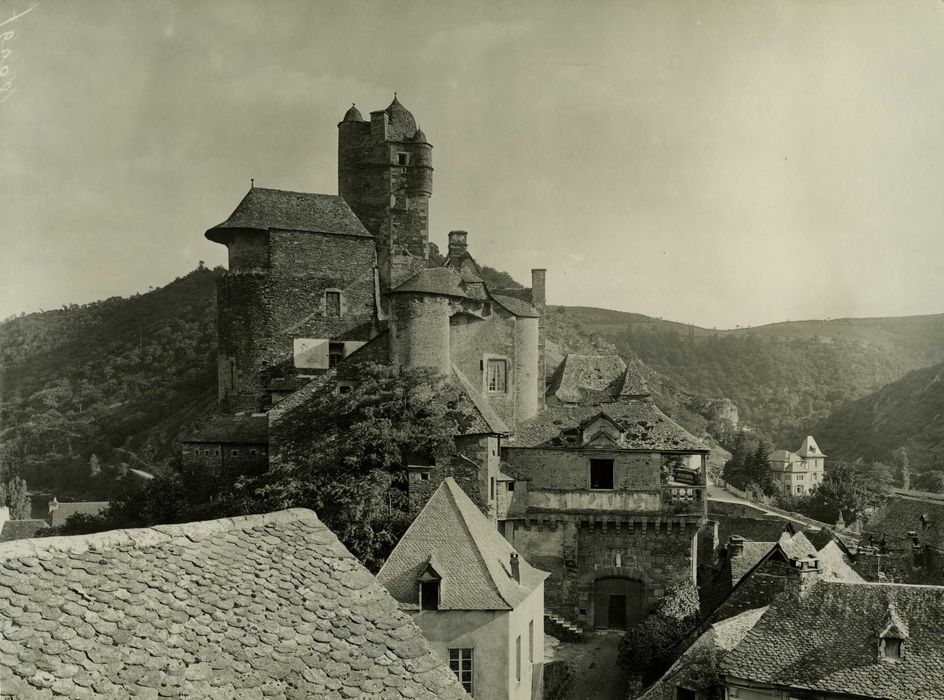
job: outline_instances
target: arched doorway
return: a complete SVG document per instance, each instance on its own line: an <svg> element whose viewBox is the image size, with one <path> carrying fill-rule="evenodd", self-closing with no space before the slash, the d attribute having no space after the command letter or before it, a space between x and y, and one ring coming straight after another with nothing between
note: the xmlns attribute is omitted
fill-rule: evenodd
<svg viewBox="0 0 944 700"><path fill-rule="evenodd" d="M605 577L597 579L594 583L594 628L629 629L639 622L642 616L644 597L644 587L641 581L623 577Z"/></svg>

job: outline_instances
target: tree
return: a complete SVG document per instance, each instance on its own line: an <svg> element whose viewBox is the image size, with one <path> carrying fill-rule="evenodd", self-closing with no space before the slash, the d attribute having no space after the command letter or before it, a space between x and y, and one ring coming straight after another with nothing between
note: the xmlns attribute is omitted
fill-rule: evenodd
<svg viewBox="0 0 944 700"><path fill-rule="evenodd" d="M910 477L911 479L910 464L907 451L904 447L900 447L892 453L895 462L896 468L897 483L899 483L903 489L907 490L911 489Z"/></svg>
<svg viewBox="0 0 944 700"><path fill-rule="evenodd" d="M0 506L7 506L9 509L9 518L13 520L20 520L29 519L31 515L31 504L27 489L27 484L25 480L17 476L12 476L5 484L0 481Z"/></svg>
<svg viewBox="0 0 944 700"><path fill-rule="evenodd" d="M916 477L913 484L914 489L934 493L944 493L944 471L938 470L932 470L921 474Z"/></svg>
<svg viewBox="0 0 944 700"><path fill-rule="evenodd" d="M752 455L747 462L746 469L749 484L753 484L766 496L774 496L779 490L772 473L768 459L769 450L766 444L760 439Z"/></svg>
<svg viewBox="0 0 944 700"><path fill-rule="evenodd" d="M646 684L659 677L672 663L676 654L676 646L692 629L698 619L700 610L698 592L693 580L687 579L669 589L655 611L633 628L629 630L619 644L618 661L628 672L642 676Z"/></svg>
<svg viewBox="0 0 944 700"><path fill-rule="evenodd" d="M887 494L887 489L859 471L853 465L842 462L832 462L827 465L822 483L815 489L810 500L811 515L816 518L825 522L836 522L841 514L845 523L852 523L859 519L866 511L881 504Z"/></svg>

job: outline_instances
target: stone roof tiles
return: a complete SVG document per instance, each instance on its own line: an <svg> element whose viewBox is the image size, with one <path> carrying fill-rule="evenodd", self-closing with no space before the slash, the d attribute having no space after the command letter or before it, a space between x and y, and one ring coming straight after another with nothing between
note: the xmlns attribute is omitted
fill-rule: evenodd
<svg viewBox="0 0 944 700"><path fill-rule="evenodd" d="M45 520L37 519L27 519L25 520L8 520L3 522L0 528L0 543L23 539L32 538L41 530L50 526Z"/></svg>
<svg viewBox="0 0 944 700"><path fill-rule="evenodd" d="M268 442L269 421L266 415L255 416L219 415L211 418L192 434L181 438L182 442L188 443L257 444L264 444Z"/></svg>
<svg viewBox="0 0 944 700"><path fill-rule="evenodd" d="M378 581L385 585L394 597L407 608L419 606L418 578L431 560L437 561L436 571L441 577L439 610L509 610L514 608L542 583L548 574L531 567L523 558L519 558L520 581L515 581L510 572L510 561L515 549L498 532L452 478L446 478L414 520L377 575Z"/></svg>
<svg viewBox="0 0 944 700"><path fill-rule="evenodd" d="M512 314L518 317L527 318L536 318L540 317L539 312L530 304L518 298L509 296L493 294L492 299Z"/></svg>
<svg viewBox="0 0 944 700"><path fill-rule="evenodd" d="M225 244L231 229L283 230L370 237L369 233L342 197L335 195L304 193L273 189L253 187L244 197L227 220L209 229L205 235L210 240Z"/></svg>
<svg viewBox="0 0 944 700"><path fill-rule="evenodd" d="M722 662L722 670L730 676L773 685L821 692L897 700L937 700L944 696L944 587L820 581L799 601L785 595L778 599L741 642ZM909 638L904 642L902 657L894 661L879 660L878 637L887 621L890 605L908 629Z"/></svg>
<svg viewBox="0 0 944 700"><path fill-rule="evenodd" d="M391 290L388 294L399 294L403 293L424 294L465 298L469 296L463 288L461 275L449 268L443 267L435 267L422 270L405 281L397 287Z"/></svg>
<svg viewBox="0 0 944 700"><path fill-rule="evenodd" d="M565 403L580 403L610 400L632 396L639 397L648 396L650 392L639 368L634 362L631 368L618 355L590 355L568 354L555 372L547 392L548 398Z"/></svg>
<svg viewBox="0 0 944 700"><path fill-rule="evenodd" d="M135 697L182 696L197 698L304 697L459 698L465 696L454 676L434 654L418 629L377 582L310 510L296 509L271 514L80 536L17 541L0 545L0 684L6 697Z"/></svg>
<svg viewBox="0 0 944 700"><path fill-rule="evenodd" d="M617 446L621 449L663 451L708 451L703 442L696 438L666 415L649 399L630 399L606 402L549 405L534 417L517 425L511 438L505 443L509 448L526 447L558 448L581 447L579 428L585 421L604 412L624 429Z"/></svg>
<svg viewBox="0 0 944 700"><path fill-rule="evenodd" d="M56 508L49 513L50 527L58 527L64 524L71 516L75 514L97 516L109 506L109 502L59 502Z"/></svg>

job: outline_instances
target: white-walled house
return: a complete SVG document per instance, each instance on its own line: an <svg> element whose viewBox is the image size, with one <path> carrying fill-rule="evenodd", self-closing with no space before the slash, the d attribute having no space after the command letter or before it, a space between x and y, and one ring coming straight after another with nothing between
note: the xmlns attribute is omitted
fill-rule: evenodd
<svg viewBox="0 0 944 700"><path fill-rule="evenodd" d="M804 495L809 493L823 482L825 456L820 450L812 436L807 436L796 453L781 449L768 453L768 461L776 482L783 493Z"/></svg>
<svg viewBox="0 0 944 700"><path fill-rule="evenodd" d="M410 612L434 651L447 661L467 691L474 697L484 700L523 700L542 697L544 581L548 574L530 566L508 543L452 478L446 478L418 515L376 576L406 611Z"/></svg>

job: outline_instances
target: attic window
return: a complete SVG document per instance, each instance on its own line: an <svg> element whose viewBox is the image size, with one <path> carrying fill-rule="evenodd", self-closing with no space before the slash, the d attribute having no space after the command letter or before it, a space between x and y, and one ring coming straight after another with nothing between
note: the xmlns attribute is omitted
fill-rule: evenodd
<svg viewBox="0 0 944 700"><path fill-rule="evenodd" d="M432 580L430 581L422 581L420 585L421 610L439 610L440 580Z"/></svg>
<svg viewBox="0 0 944 700"><path fill-rule="evenodd" d="M344 357L344 342L329 342L329 348L328 359L329 368L333 367L339 363Z"/></svg>
<svg viewBox="0 0 944 700"><path fill-rule="evenodd" d="M885 659L894 660L901 660L902 644L902 640L895 638L886 638L884 641L884 646L883 651Z"/></svg>

